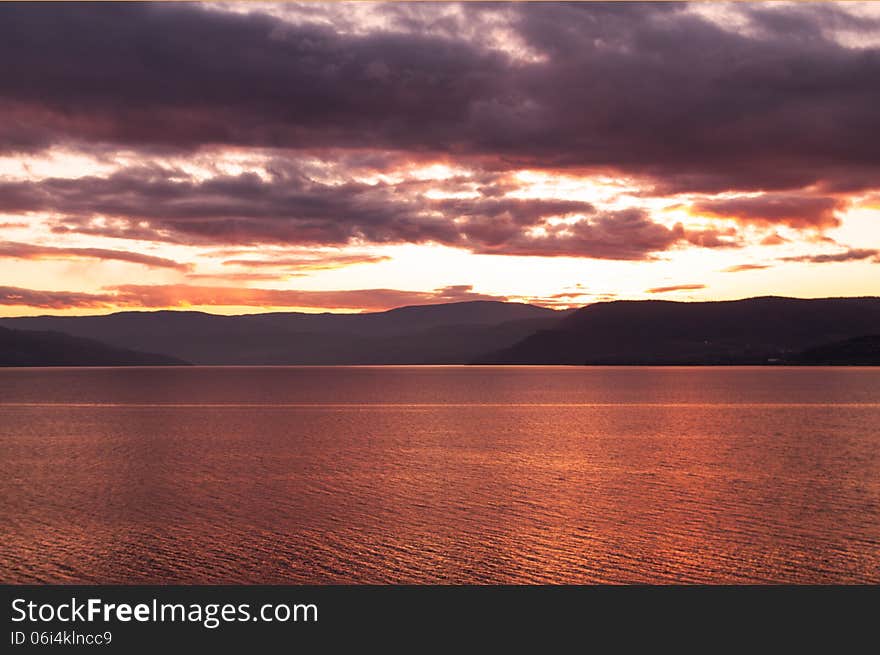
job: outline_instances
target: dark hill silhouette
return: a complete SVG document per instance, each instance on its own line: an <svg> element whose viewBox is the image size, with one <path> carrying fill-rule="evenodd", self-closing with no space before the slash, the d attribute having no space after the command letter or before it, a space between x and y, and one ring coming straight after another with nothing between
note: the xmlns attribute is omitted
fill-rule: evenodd
<svg viewBox="0 0 880 655"><path fill-rule="evenodd" d="M880 298L845 298L805 299L763 297L735 301L686 303L663 301L620 301L590 305L574 312L550 329L541 330L514 345L476 359L474 363L530 364L749 364L796 362L798 354L806 349L880 331Z"/></svg>
<svg viewBox="0 0 880 655"><path fill-rule="evenodd" d="M21 328L61 332L104 342L93 346L117 349L103 360L93 351L94 363L162 363L136 359L152 352L168 353L169 357L201 364L443 364L470 363L529 364L657 364L874 363L876 337L863 336L880 333L880 298L852 298L804 299L765 297L735 301L688 303L661 301L619 301L592 305L569 313L517 303L477 302L408 307L368 314L335 314L273 313L233 316L174 311L124 312L104 316L74 317L47 316L0 319L0 325ZM56 349L56 359L65 364L75 355ZM68 343L72 353L78 352L73 342ZM51 364L51 356L40 361Z"/></svg>
<svg viewBox="0 0 880 655"><path fill-rule="evenodd" d="M880 334L874 334L845 340L808 349L798 355L793 359L798 363L820 365L871 365L880 366Z"/></svg>
<svg viewBox="0 0 880 655"><path fill-rule="evenodd" d="M94 340L76 337L57 332L16 330L0 328L0 366L8 367L21 366L132 366L155 365L181 365L187 363L176 358L150 353L112 347Z"/></svg>
<svg viewBox="0 0 880 655"><path fill-rule="evenodd" d="M47 316L0 319L0 326L61 331L72 335L97 339L117 347L165 353L199 364L427 364L466 363L488 351L513 344L539 329L553 326L565 313L525 304L483 301L404 307L383 312L358 314L314 314L287 312L232 316L182 311L122 312L110 315L77 317Z"/></svg>

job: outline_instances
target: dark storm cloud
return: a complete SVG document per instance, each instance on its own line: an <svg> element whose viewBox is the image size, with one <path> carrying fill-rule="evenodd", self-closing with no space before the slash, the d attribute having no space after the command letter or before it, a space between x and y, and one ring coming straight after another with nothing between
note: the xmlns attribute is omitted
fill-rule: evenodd
<svg viewBox="0 0 880 655"><path fill-rule="evenodd" d="M599 212L591 203L568 200L480 196L474 199L432 198L420 194L421 186L359 183L323 184L306 177L294 168L279 170L269 180L252 173L195 180L176 171L153 166L122 170L107 177L53 178L36 181L0 181L0 213L49 213L57 231L192 244L252 244L267 243L313 245L436 243L486 254L568 256L614 259L642 259L684 243L707 247L738 246L731 232L685 230L680 224L669 228L638 209Z"/></svg>
<svg viewBox="0 0 880 655"><path fill-rule="evenodd" d="M369 147L388 143L395 148L434 146L451 135L450 126L466 120L471 101L485 95L491 97L506 68L502 57L446 39L384 33L361 37L339 35L327 27L287 24L266 16L221 13L192 5L162 6L120 3L101 6L58 5L50 12L26 5L4 6L0 12L0 95L4 100L2 141L9 148L39 147L56 140L76 139L150 147L188 148L209 144Z"/></svg>
<svg viewBox="0 0 880 655"><path fill-rule="evenodd" d="M657 192L797 189L814 184L832 193L877 185L880 143L880 57L876 48L846 48L827 36L829 29L878 30L832 6L790 7L746 6L751 30L741 33L726 30L674 4L495 4L462 7L463 22L424 19L422 7L390 8L408 31L380 30L364 34L341 33L328 26L289 23L259 14L231 14L192 5L101 4L55 4L50 12L37 5L4 5L0 10L0 149L32 150L63 142L83 148L114 147L192 149L211 144L392 150L479 159L484 166L600 169L653 178ZM498 14L536 59L522 60L458 35L464 23Z"/></svg>
<svg viewBox="0 0 880 655"><path fill-rule="evenodd" d="M564 91L551 116L560 136L570 135L569 149L557 144L561 164L606 164L629 172L656 176L658 192L798 188L814 183L830 184L864 170L877 171L878 115L873 108L880 99L880 59L876 50L850 50L816 33L828 20L829 12L798 9L799 20L787 24L786 39L774 34L764 38L730 32L669 5L623 7L583 5L532 6L523 12L521 26L528 42L551 55L550 63L530 80L531 98L550 98L554 89ZM760 17L785 16L788 10L763 8Z"/></svg>

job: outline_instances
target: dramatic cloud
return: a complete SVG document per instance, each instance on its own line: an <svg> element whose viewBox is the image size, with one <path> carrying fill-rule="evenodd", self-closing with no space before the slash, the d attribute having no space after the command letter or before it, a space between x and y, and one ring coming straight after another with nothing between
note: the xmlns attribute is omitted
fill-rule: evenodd
<svg viewBox="0 0 880 655"><path fill-rule="evenodd" d="M643 259L681 243L713 248L737 246L734 233L709 230L690 231L679 225L669 227L653 220L641 209L600 212L591 203L569 200L480 196L470 199L428 197L424 183L321 183L309 178L296 167L273 170L273 178L266 180L254 172L231 176L220 175L200 181L158 166L123 170L107 177L49 178L38 182L10 181L0 183L0 211L56 215L56 232L194 244L247 244L326 245L418 243L436 243L484 254L563 256L615 259Z"/></svg>
<svg viewBox="0 0 880 655"><path fill-rule="evenodd" d="M823 263L834 263L854 261L861 261L871 259L875 262L880 263L880 250L876 249L848 249L841 252L829 254L806 255L781 258L781 261L794 262Z"/></svg>
<svg viewBox="0 0 880 655"><path fill-rule="evenodd" d="M474 250L480 253L489 254L563 256L627 260L648 259L651 253L666 250L683 241L694 243L705 242L706 247L733 246L713 231L687 232L680 223L671 228L652 221L644 211L635 209L602 213L589 220L542 226L542 232L509 234L505 240L488 240Z"/></svg>
<svg viewBox="0 0 880 655"><path fill-rule="evenodd" d="M793 269L795 264L878 261L875 220L880 194L880 25L876 12L851 3L465 3L121 3L0 4L0 231L0 266L20 276L22 260L116 261L145 266L71 266L62 292L7 288L1 305L43 307L301 307L359 309L479 297L470 287L444 287L449 269L464 267L476 288L517 298L526 289L540 302L558 306L598 296L556 296L588 278L621 297L703 289L734 294L727 272ZM767 289L757 274L737 277L736 294ZM434 291L397 291L398 280L413 270L410 282ZM643 288L676 279L700 279L706 284ZM282 288L299 275L309 291ZM838 240L860 245L840 253Z"/></svg>
<svg viewBox="0 0 880 655"><path fill-rule="evenodd" d="M491 97L508 64L504 57L444 38L382 32L363 36L343 35L326 26L292 25L266 16L223 13L192 5L127 5L121 2L96 11L84 6L61 6L51 19L27 6L4 6L0 30L0 60L18 64L4 67L0 92L5 100L2 140L9 148L34 148L73 138L95 142L178 149L214 144L320 147L419 147L435 123L439 128L430 140L437 144L449 136L452 124L467 121L471 103L478 97Z"/></svg>
<svg viewBox="0 0 880 655"><path fill-rule="evenodd" d="M380 243L434 241L454 244L460 237L454 227L439 213L431 212L429 207L396 197L392 186L357 183L321 184L300 175L298 171L283 171L267 182L254 172L233 176L220 175L204 181L175 177L175 172L157 168L126 169L108 177L52 178L35 183L23 181L0 183L0 212L48 212L60 218L59 231L72 231L105 236L187 243L246 244L269 242L292 244L344 244L357 240Z"/></svg>
<svg viewBox="0 0 880 655"><path fill-rule="evenodd" d="M385 289L314 291L213 286L167 285L120 285L106 289L107 293L82 293L63 291L46 291L0 286L0 305L10 305L52 309L128 307L155 308L181 308L193 306L236 307L292 307L378 311L409 305L419 305L481 300L505 301L507 297L473 292L471 285L456 285L425 292Z"/></svg>
<svg viewBox="0 0 880 655"><path fill-rule="evenodd" d="M0 305L13 306L21 306L44 309L97 308L108 308L114 306L115 297L110 294L97 294L66 291L45 291L12 287L0 287Z"/></svg>
<svg viewBox="0 0 880 655"><path fill-rule="evenodd" d="M342 255L322 254L317 256L307 257L285 257L254 259L236 259L223 261L223 265L253 268L283 268L298 272L328 270L333 270L359 264L377 263L390 260L389 256L371 255Z"/></svg>
<svg viewBox="0 0 880 655"><path fill-rule="evenodd" d="M677 285L657 287L646 290L646 293L656 294L687 290L698 290L706 288L706 285L700 284L683 284L681 285Z"/></svg>
<svg viewBox="0 0 880 655"><path fill-rule="evenodd" d="M56 259L91 259L123 261L156 268L170 268L183 271L191 270L192 265L178 262L164 258L133 252L93 248L54 247L12 242L0 242L0 258L35 260Z"/></svg>
<svg viewBox="0 0 880 655"><path fill-rule="evenodd" d="M747 28L738 33L679 4L526 3L462 5L447 29L437 29L436 7L385 7L395 18L380 30L345 30L346 6L324 11L323 22L286 21L256 11L233 13L190 4L151 5L122 3L106 5L64 4L47 11L37 5L4 5L0 11L0 141L7 151L33 150L60 143L79 143L91 148L194 149L209 145L396 150L477 159L487 166L608 170L653 179L659 192L800 189L814 184L835 192L878 184L880 138L876 108L880 103L880 58L876 47L848 47L830 36L842 23L852 32L878 30L874 24L854 20L841 7L739 7ZM523 59L490 39L470 38L464 26L494 19L503 24L510 43L531 54Z"/></svg>

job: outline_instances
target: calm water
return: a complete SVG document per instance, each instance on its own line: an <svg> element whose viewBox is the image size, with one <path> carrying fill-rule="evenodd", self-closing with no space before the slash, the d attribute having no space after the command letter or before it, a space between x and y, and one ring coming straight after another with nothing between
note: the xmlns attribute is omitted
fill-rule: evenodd
<svg viewBox="0 0 880 655"><path fill-rule="evenodd" d="M3 582L227 583L610 582L880 582L880 368L554 368L442 367L196 368L0 370L0 567Z"/></svg>

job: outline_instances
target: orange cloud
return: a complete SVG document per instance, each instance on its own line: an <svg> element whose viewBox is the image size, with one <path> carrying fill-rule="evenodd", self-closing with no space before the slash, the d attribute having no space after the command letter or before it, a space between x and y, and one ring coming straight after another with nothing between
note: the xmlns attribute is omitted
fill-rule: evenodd
<svg viewBox="0 0 880 655"><path fill-rule="evenodd" d="M780 245L789 241L777 233L775 232L764 237L761 241L761 245Z"/></svg>
<svg viewBox="0 0 880 655"><path fill-rule="evenodd" d="M283 280L292 277L288 274L257 273L247 272L235 272L233 273L191 273L186 275L186 279L193 280L233 281L242 282L266 282Z"/></svg>
<svg viewBox="0 0 880 655"><path fill-rule="evenodd" d="M115 297L111 294L95 294L82 292L37 290L14 287L0 287L0 305L11 306L23 306L46 309L97 308L106 309L114 306Z"/></svg>
<svg viewBox="0 0 880 655"><path fill-rule="evenodd" d="M58 259L83 259L81 258L123 261L155 268L170 268L180 270L190 270L193 265L177 262L169 259L138 253L97 248L78 248L45 246L13 242L0 242L0 258L35 260Z"/></svg>
<svg viewBox="0 0 880 655"><path fill-rule="evenodd" d="M715 218L730 219L747 223L782 224L801 229L806 228L824 228L837 226L841 222L835 213L845 208L848 202L832 197L779 193L756 196L742 196L720 199L708 199L694 203L690 209L691 213Z"/></svg>
<svg viewBox="0 0 880 655"><path fill-rule="evenodd" d="M649 289L645 292L653 294L663 293L686 290L697 290L706 288L706 285L700 284L684 284L678 285L657 287Z"/></svg>
<svg viewBox="0 0 880 655"><path fill-rule="evenodd" d="M509 297L475 293L470 285L455 285L429 291L413 291L388 289L334 290L323 291L246 288L219 286L180 285L123 285L106 288L107 293L88 293L36 290L13 287L0 287L0 305L8 305L55 309L88 308L176 308L198 306L220 306L287 307L325 309L368 310L379 311L407 305L418 305L481 300L505 301Z"/></svg>
<svg viewBox="0 0 880 655"><path fill-rule="evenodd" d="M293 269L300 271L313 271L334 270L358 264L377 263L390 260L390 256L380 255L367 255L354 254L350 255L322 255L315 257L289 257L254 259L235 259L224 261L222 265L245 267L275 267Z"/></svg>

